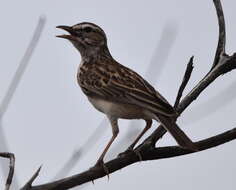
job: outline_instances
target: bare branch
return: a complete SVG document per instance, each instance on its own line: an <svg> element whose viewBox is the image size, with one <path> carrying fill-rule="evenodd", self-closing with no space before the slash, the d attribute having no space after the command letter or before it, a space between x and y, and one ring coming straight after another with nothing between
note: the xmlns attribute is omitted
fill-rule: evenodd
<svg viewBox="0 0 236 190"><path fill-rule="evenodd" d="M236 53L235 55L228 57L230 56L225 56L223 60L222 58L221 60L217 65L217 66L212 69L201 81L197 84L189 94L185 96L185 97L181 102L177 108L177 110L180 114L181 113L198 97L202 91L206 89L210 84L215 81L215 79L221 75L225 74L230 71L236 68Z"/></svg>
<svg viewBox="0 0 236 190"><path fill-rule="evenodd" d="M9 158L10 162L9 167L9 172L6 182L5 186L5 190L9 190L11 185L14 173L15 163L15 158L14 154L6 152L2 152L1 154L0 152L0 157L7 158Z"/></svg>
<svg viewBox="0 0 236 190"><path fill-rule="evenodd" d="M228 55L225 59L221 59L222 61L221 63L217 64L217 66L210 71L193 89L189 94L185 96L185 97L180 103L177 108L177 112L180 113L181 113L199 96L201 92L207 88L216 78L234 69L236 69L236 54L235 54L232 56L228 57ZM154 146L157 141L162 138L165 133L167 132L163 126L161 124L141 145L145 144L146 143L151 145Z"/></svg>
<svg viewBox="0 0 236 190"><path fill-rule="evenodd" d="M42 167L43 166L40 166L30 179L25 185L22 189L21 187L21 190L27 190L31 188L32 186L32 184L36 178L37 178Z"/></svg>
<svg viewBox="0 0 236 190"><path fill-rule="evenodd" d="M31 187L23 190L65 190L85 183L103 177L107 175L104 171L102 167L93 167L91 169L76 175L60 180L45 184ZM169 158L193 153L195 153L177 146L171 146L169 147L153 148L149 149L142 147L139 151L142 156L143 161L151 160L155 160ZM212 148L230 141L236 139L236 128L223 133L201 141L197 142L196 143L200 150L201 151ZM139 162L139 157L134 153L130 153L112 160L106 163L106 167L108 168L110 173L112 173L118 170L134 163Z"/></svg>
<svg viewBox="0 0 236 190"><path fill-rule="evenodd" d="M224 15L222 7L221 2L220 0L213 0L216 10L218 18L219 30L219 36L217 49L215 55L215 57L212 68L213 68L217 65L219 61L221 56L225 54L225 50L226 38L225 24Z"/></svg>
<svg viewBox="0 0 236 190"><path fill-rule="evenodd" d="M175 109L177 109L179 105L180 100L182 96L182 94L189 80L193 70L193 59L194 57L192 56L189 61L187 65L187 67L184 75L183 80L178 91L176 99L174 106ZM143 144L149 144L149 145L154 147L157 141L163 137L163 136L167 131L161 124L148 138L143 141L143 143L139 146L143 146ZM179 114L182 112L178 112Z"/></svg>
<svg viewBox="0 0 236 190"><path fill-rule="evenodd" d="M179 104L180 100L182 96L182 94L189 80L193 70L193 57L194 59L193 55L190 59L188 64L184 75L183 80L180 87L178 91L177 97L174 105L174 109L175 107L176 109Z"/></svg>
<svg viewBox="0 0 236 190"><path fill-rule="evenodd" d="M189 94L185 96L185 97L178 106L177 108L177 112L181 114L200 94L200 93L208 87L216 78L236 68L236 53L232 56L227 56L224 51L225 51L225 28L223 12L220 0L213 0L214 3L216 8L219 24L220 32L219 37L219 41L217 49L217 52L215 60L217 60L218 61L214 63L214 66L210 71L192 90ZM150 144L152 141L151 145L154 146L157 141L167 132L161 124L144 142Z"/></svg>

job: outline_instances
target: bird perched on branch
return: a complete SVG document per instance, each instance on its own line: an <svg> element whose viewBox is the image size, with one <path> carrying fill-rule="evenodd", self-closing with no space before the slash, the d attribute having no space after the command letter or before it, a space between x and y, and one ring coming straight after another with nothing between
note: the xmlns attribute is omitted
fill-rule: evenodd
<svg viewBox="0 0 236 190"><path fill-rule="evenodd" d="M175 139L180 146L193 151L197 150L196 146L178 126L175 122L177 114L175 110L160 93L159 93L144 79L134 71L122 65L115 60L110 53L107 44L107 40L105 32L100 27L92 23L85 22L70 26L56 26L68 32L69 34L56 36L69 40L80 53L82 58L78 71L77 77L78 83L82 90L88 98L88 99L95 108L105 114L109 120L112 128L112 137L105 148L98 160L96 165L103 164L103 158L111 145L119 133L118 120L119 118L126 119L142 119L146 121L146 126L140 134L130 146L128 149L132 150L138 141L149 128L151 127L153 119L160 122Z"/></svg>

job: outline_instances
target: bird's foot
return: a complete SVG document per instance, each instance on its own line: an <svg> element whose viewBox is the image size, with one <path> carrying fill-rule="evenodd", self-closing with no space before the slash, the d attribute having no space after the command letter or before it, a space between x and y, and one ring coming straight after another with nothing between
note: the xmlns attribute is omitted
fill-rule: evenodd
<svg viewBox="0 0 236 190"><path fill-rule="evenodd" d="M103 160L98 160L95 165L95 167L102 167L108 178L109 181L109 171Z"/></svg>

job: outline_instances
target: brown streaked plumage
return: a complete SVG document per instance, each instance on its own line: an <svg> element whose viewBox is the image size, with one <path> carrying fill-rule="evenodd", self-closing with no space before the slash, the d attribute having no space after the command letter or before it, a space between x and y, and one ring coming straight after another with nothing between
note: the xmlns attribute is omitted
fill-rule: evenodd
<svg viewBox="0 0 236 190"><path fill-rule="evenodd" d="M176 124L175 119L177 114L174 109L161 94L156 91L149 83L138 74L132 70L120 64L114 60L109 51L107 45L107 39L104 31L98 26L92 23L84 22L71 27L65 26L59 26L57 27L67 31L70 35L60 35L59 37L67 39L78 49L81 55L82 59L78 72L77 79L81 88L95 108L107 115L112 127L113 136L100 157L97 163L101 163L108 149L118 134L119 130L117 121L119 118L128 119L144 119L146 122L146 126L140 135L135 140L128 149L133 149L135 145L145 132L151 127L152 119L156 120L163 124L175 139L179 145L185 148L196 151L198 149L194 144Z"/></svg>

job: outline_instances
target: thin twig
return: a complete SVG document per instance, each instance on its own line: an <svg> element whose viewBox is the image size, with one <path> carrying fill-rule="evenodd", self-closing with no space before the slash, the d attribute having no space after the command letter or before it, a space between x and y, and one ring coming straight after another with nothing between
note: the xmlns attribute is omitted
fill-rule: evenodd
<svg viewBox="0 0 236 190"><path fill-rule="evenodd" d="M220 0L213 0L216 10L218 18L219 32L218 45L216 51L214 60L212 68L213 68L219 63L220 57L224 54L225 54L226 37L225 24L224 14L223 11L222 7L221 2Z"/></svg>
<svg viewBox="0 0 236 190"><path fill-rule="evenodd" d="M220 76L227 73L234 69L235 69L236 65L235 60L236 60L236 56L234 55L232 56L228 56L223 59L221 59L221 62L217 64L217 66L208 73L192 90L192 91L187 94L180 103L178 107L177 106L177 111L180 113L182 113L193 101L197 99L197 98L202 92L204 90L211 84Z"/></svg>
<svg viewBox="0 0 236 190"><path fill-rule="evenodd" d="M6 152L2 152L1 154L0 152L0 157L8 158L10 161L9 167L9 171L5 186L5 190L9 190L11 185L14 174L15 162L15 158L14 154Z"/></svg>
<svg viewBox="0 0 236 190"><path fill-rule="evenodd" d="M174 106L174 108L178 108L176 107L178 106L184 90L189 80L193 70L193 59L194 57L192 56L189 61L187 65L187 67L184 75L183 80L179 89L178 92Z"/></svg>
<svg viewBox="0 0 236 190"><path fill-rule="evenodd" d="M42 167L43 166L40 166L30 179L24 186L24 187L19 190L27 190L31 188L32 186L32 184L34 181L38 176Z"/></svg>
<svg viewBox="0 0 236 190"><path fill-rule="evenodd" d="M178 106L184 90L191 76L193 69L193 59L194 57L192 56L189 61L187 65L187 67L184 75L183 80L179 88L176 99L174 106L174 107L176 110ZM152 133L153 134L149 136L141 145L145 144L145 143L150 145L151 146L155 146L156 143L159 139L163 137L163 135L168 131L161 125Z"/></svg>

